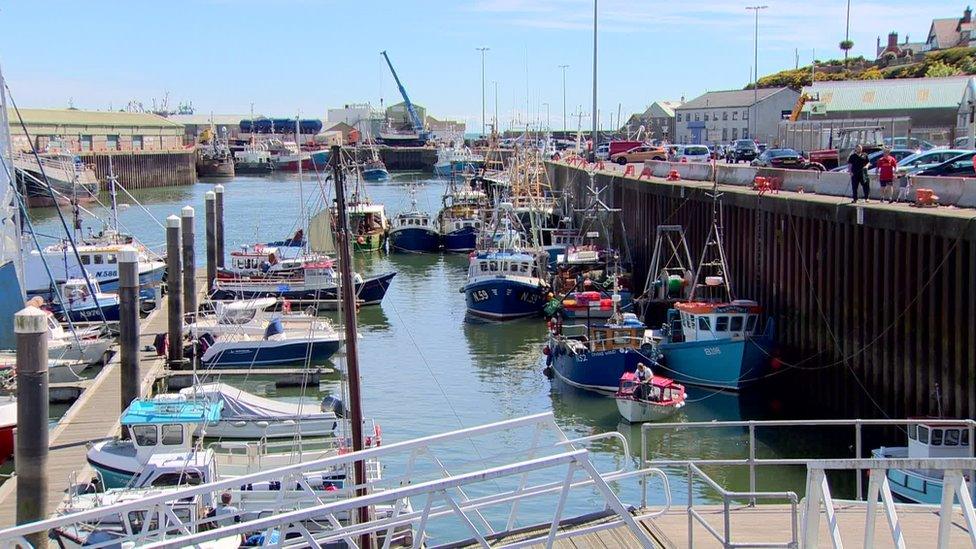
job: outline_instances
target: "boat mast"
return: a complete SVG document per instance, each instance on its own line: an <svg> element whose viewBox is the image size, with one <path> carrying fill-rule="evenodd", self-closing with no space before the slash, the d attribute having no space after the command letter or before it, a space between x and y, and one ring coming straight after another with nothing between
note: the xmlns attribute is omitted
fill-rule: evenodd
<svg viewBox="0 0 976 549"><path fill-rule="evenodd" d="M302 184L303 172L303 159L300 138L300 110L296 117L295 128L296 136L295 134L296 145L298 150L297 154L298 158L298 178L300 198L300 227L306 227L306 215L303 188Z"/></svg>
<svg viewBox="0 0 976 549"><path fill-rule="evenodd" d="M336 229L335 233L339 255L341 302L344 318L346 358L350 405L350 416L353 452L363 451L363 421L358 360L357 315L352 270L348 223L345 194L345 175L342 164L340 146L332 145L330 159L335 186L336 198ZM359 460L354 463L354 482L356 486L356 497L366 496L366 474L364 461ZM369 507L362 507L357 510L357 522L361 524L369 521ZM369 534L363 534L360 543L360 547L370 547Z"/></svg>
<svg viewBox="0 0 976 549"><path fill-rule="evenodd" d="M117 235L119 230L119 226L117 204L117 193L116 189L117 177L114 173L114 167L112 157L112 155L109 155L109 173L108 177L111 202L112 220L112 226Z"/></svg>

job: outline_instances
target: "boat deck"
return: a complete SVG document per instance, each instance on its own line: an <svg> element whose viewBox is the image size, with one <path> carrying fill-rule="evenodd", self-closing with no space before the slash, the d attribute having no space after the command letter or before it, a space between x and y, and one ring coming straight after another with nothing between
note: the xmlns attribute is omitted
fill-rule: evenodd
<svg viewBox="0 0 976 549"><path fill-rule="evenodd" d="M121 370L117 345L114 355L93 380L70 385L86 387L49 434L49 453L47 466L48 484L48 512L54 513L64 498L72 473L77 473L77 481L82 482L90 478L91 472L86 463L87 443L114 436L119 432L121 411ZM140 350L151 345L156 334L165 332L167 328L167 306L164 298L162 306L141 321ZM13 477L0 486L0 527L14 526L16 519L16 490L17 478ZM153 383L165 366L165 359L152 352L140 351L140 370L143 376L142 393L148 395Z"/></svg>

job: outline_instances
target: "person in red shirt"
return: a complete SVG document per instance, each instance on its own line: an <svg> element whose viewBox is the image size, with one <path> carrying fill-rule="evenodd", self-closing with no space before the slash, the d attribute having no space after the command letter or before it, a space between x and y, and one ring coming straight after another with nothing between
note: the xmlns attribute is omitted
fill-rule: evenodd
<svg viewBox="0 0 976 549"><path fill-rule="evenodd" d="M879 181L881 189L881 199L883 203L886 199L891 204L894 200L894 184L895 172L898 161L890 154L891 150L889 147L885 147L881 158L877 161L876 166L878 169Z"/></svg>

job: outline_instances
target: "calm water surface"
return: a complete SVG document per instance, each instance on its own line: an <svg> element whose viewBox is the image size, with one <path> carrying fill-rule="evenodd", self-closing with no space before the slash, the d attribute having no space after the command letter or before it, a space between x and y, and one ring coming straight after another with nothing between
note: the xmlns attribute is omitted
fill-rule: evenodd
<svg viewBox="0 0 976 549"><path fill-rule="evenodd" d="M455 255L377 255L356 257L360 273L399 272L381 306L363 308L360 313L360 349L365 413L382 425L384 442L398 441L540 412L553 411L557 422L570 438L617 430L628 438L634 455L640 456L640 429L621 422L613 401L547 379L542 375L541 350L547 329L540 318L503 323L466 322L463 295L458 291L466 277L467 257ZM240 245L285 238L294 233L301 210L298 179L293 176L278 175L267 177L239 177L225 184L226 250ZM708 393L691 388L688 399L692 400L673 421L696 421L779 418L792 414L778 398ZM740 431L708 432L686 430L652 438L648 450L654 456L746 457L747 449ZM436 213L446 183L421 173L397 173L390 182L369 184L368 191L373 200L385 204L390 217L409 206L408 184L420 183L419 207ZM214 188L209 182L191 186L135 191L135 195L159 221L190 204L197 210L197 266L204 263L203 218L204 193ZM849 455L850 436L824 432L800 439L783 431L759 434L759 456ZM532 433L524 432L473 447L466 443L444 450L454 459L475 459L530 445ZM121 223L150 247L162 249L165 232L135 204L120 212ZM803 472L798 469L779 469L760 476L760 488L802 490ZM605 471L637 465L636 457L628 464L616 442L593 445L597 468ZM241 383L249 390L291 400L302 398L299 389L275 390L272 381L256 379ZM708 469L728 490L748 489L748 471ZM53 209L39 209L32 212L39 233L61 234ZM524 506L521 524L549 519L553 509L551 502ZM316 400L340 388L337 375L303 394ZM615 485L627 503L640 503L640 489L635 481ZM677 502L685 501L686 486L678 476L671 485ZM593 498L580 498L572 503L579 510L592 510ZM304 194L322 193L308 178L301 183ZM388 476L403 466L402 460L384 462ZM701 499L711 499L711 495L695 487ZM659 494L651 492L652 501L663 502Z"/></svg>

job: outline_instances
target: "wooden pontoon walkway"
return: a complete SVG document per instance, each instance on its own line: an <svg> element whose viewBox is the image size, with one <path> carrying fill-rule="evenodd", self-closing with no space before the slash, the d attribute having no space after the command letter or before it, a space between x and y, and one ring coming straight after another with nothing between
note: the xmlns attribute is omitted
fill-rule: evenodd
<svg viewBox="0 0 976 549"><path fill-rule="evenodd" d="M57 424L51 429L49 437L50 452L48 458L48 511L54 513L65 496L71 474L76 471L78 482L87 480L92 474L86 463L87 443L116 435L120 430L121 403L121 376L118 351L116 346L114 356L82 393ZM141 324L140 349L152 346L155 334L166 332L167 307L165 298L161 307L153 311ZM16 476L6 481L0 488L0 527L15 526L16 514ZM140 350L140 370L143 377L142 392L147 395L153 382L165 366L165 360L154 353Z"/></svg>

